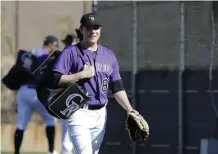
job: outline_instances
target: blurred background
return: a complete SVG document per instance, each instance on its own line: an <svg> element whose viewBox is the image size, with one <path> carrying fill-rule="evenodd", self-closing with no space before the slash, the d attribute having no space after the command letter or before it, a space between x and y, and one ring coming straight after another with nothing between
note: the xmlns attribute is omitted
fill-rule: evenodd
<svg viewBox="0 0 218 154"><path fill-rule="evenodd" d="M35 2L13 1L9 2L3 1L1 4L1 75L4 76L8 71L15 61L16 52L20 49L32 50L30 49L41 47L45 36L49 34L55 35L61 40L69 33L75 34L75 29L80 26L79 20L83 14L93 11L97 11L103 24L101 43L113 50L119 62L121 75L130 100L138 111L143 115L150 125L151 134L145 144L137 145L131 143L125 127L126 112L116 103L111 94L109 94L110 102L108 106L108 119L106 133L100 154L176 154L202 154L203 143L204 139L210 140L216 142L218 135L216 123L218 116L217 110L218 106L218 30L218 7L217 2L211 2L207 1L203 2L169 2L165 1L155 2L131 2L99 1L45 2L41 1ZM13 135L16 125L16 106L15 93L1 85L1 151L11 151L13 148ZM34 115L25 135L22 147L22 151L33 152L45 152L47 148L46 138L44 136L44 124L41 117ZM60 150L61 134L59 123L57 124L56 149ZM61 50L64 45L60 43Z"/></svg>

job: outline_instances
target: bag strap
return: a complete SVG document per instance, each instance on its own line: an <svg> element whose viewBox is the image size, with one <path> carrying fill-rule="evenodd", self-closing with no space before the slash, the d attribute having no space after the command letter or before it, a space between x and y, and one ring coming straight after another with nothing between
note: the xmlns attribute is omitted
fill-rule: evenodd
<svg viewBox="0 0 218 154"><path fill-rule="evenodd" d="M81 43L80 42L75 45L78 47L78 48L80 52L76 52L78 53L78 56L80 56L84 65L86 64L86 61L84 57L86 55L88 57L84 52L81 46ZM87 81L88 81L89 84L93 90L93 91L98 92L97 89L94 88L94 86L91 82L90 79L82 79L84 80L80 80L78 83L82 83L80 81L84 81L82 82ZM90 64L91 62L89 58ZM97 88L97 86L95 87Z"/></svg>

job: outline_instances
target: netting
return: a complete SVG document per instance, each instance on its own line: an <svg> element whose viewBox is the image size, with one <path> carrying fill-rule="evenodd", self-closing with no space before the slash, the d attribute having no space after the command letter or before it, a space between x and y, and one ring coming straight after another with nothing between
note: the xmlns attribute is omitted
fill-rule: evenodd
<svg viewBox="0 0 218 154"><path fill-rule="evenodd" d="M137 14L137 37L138 69L144 69L148 68L157 69L165 68L170 69L175 69L179 67L179 55L181 42L180 38L181 26L181 21L180 2L137 2L138 9ZM208 68L209 64L212 41L211 5L211 2L185 2L184 18L185 44L185 66L192 69L199 68ZM104 23L104 30L102 40L102 42L106 44L111 48L112 48L117 55L122 69L127 70L131 69L132 53L132 22L132 6L131 2L118 2L120 3L112 2L98 2L98 10ZM217 67L218 63L218 59L215 53L214 60L214 66ZM103 20L107 17L110 20Z"/></svg>

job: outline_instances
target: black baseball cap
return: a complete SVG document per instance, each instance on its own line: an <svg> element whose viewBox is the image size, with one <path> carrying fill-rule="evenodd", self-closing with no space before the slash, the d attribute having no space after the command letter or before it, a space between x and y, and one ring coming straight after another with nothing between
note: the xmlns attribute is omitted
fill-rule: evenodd
<svg viewBox="0 0 218 154"><path fill-rule="evenodd" d="M99 19L98 14L94 13L86 13L88 14L84 14L81 19L80 22L81 25L85 27L96 26L102 26L102 25L99 21Z"/></svg>
<svg viewBox="0 0 218 154"><path fill-rule="evenodd" d="M78 39L75 35L71 34L67 34L64 40L62 40L63 43L70 44L75 40L77 41Z"/></svg>
<svg viewBox="0 0 218 154"><path fill-rule="evenodd" d="M58 38L57 37L52 35L49 35L45 37L44 41L44 45L47 45L52 44L57 46L58 48Z"/></svg>

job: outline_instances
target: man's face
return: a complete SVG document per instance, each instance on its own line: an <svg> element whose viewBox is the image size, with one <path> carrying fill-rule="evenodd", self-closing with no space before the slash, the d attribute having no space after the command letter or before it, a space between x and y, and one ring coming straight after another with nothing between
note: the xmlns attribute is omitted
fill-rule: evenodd
<svg viewBox="0 0 218 154"><path fill-rule="evenodd" d="M50 44L48 45L49 49L50 54L51 53L56 49L58 48L58 43L56 42L52 43L54 44Z"/></svg>
<svg viewBox="0 0 218 154"><path fill-rule="evenodd" d="M86 41L90 44L96 44L98 41L100 37L101 31L101 26L92 26L88 27L83 27L82 30L83 37L84 41Z"/></svg>

